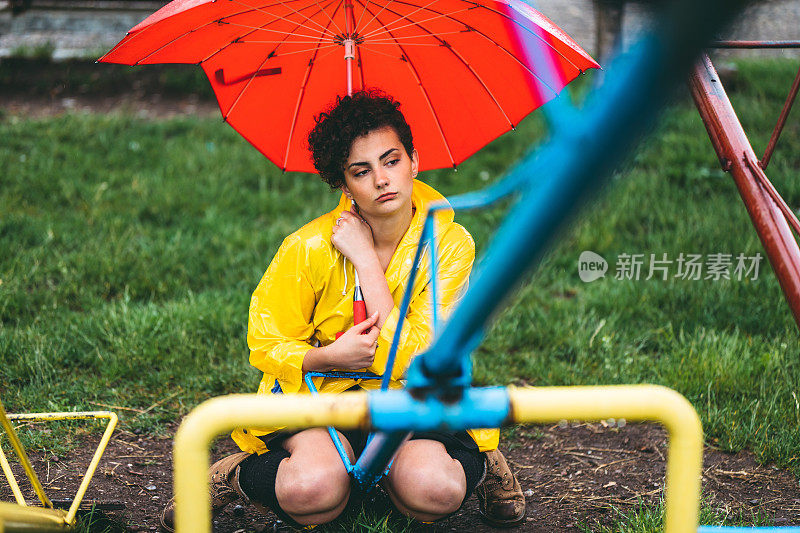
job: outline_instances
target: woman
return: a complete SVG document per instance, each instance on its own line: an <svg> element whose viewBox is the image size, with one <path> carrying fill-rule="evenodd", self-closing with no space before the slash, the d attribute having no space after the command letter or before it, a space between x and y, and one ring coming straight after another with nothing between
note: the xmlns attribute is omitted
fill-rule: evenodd
<svg viewBox="0 0 800 533"><path fill-rule="evenodd" d="M416 180L420 161L410 131L397 102L377 92L361 92L342 98L327 112L320 115L308 139L315 165L323 180L343 193L338 208L304 226L285 239L251 298L248 332L251 364L264 372L258 393L309 393L303 379L304 372L342 370L383 373L399 317L399 308L429 202L445 199L432 188ZM237 429L232 436L243 451L220 461L212 467L212 506L216 511L239 496L269 508L288 523L301 526L331 522L346 508L350 493L350 479L326 429L317 428L291 433L275 433L276 428ZM400 447L382 485L399 511L421 521L435 521L456 511L485 475L487 462L482 452L496 450L498 438L497 430L474 430L458 432L419 432ZM446 316L465 289L474 258L474 243L466 230L454 222L452 209L436 214L440 315ZM427 275L416 278L392 373L392 386L397 388L412 356L427 346L431 333L431 300ZM316 377L315 386L322 393L335 393L357 388L378 388L378 381ZM352 462L364 448L366 433L346 430L339 435ZM369 318L353 326L353 280L357 272ZM522 494L500 454L495 451L492 475L504 477L506 491ZM514 512L519 515L519 503L514 500Z"/></svg>

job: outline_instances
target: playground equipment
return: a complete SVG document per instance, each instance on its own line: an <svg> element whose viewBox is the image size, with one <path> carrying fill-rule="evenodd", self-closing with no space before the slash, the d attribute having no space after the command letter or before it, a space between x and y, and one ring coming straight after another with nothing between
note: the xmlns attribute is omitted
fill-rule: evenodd
<svg viewBox="0 0 800 533"><path fill-rule="evenodd" d="M118 421L117 414L108 411L7 414L0 400L0 425L8 438L15 453L42 507L29 506L25 500L5 455L0 447L0 464L17 503L0 502L0 532L31 531L43 532L64 531L75 525L76 515L93 476ZM108 419L105 430L68 510L56 509L46 494L38 477L34 470L11 422L15 420L42 421L73 420L99 420Z"/></svg>
<svg viewBox="0 0 800 533"><path fill-rule="evenodd" d="M563 95L543 108L553 134L547 143L527 157L501 181L484 191L453 197L450 203L455 210L483 207L511 194L518 194L518 200L474 273L472 285L447 323L441 326L434 317L435 333L433 344L413 360L407 374L407 390L364 393L346 393L335 396L273 396L237 395L208 400L183 421L175 440L176 525L179 531L208 531L211 517L205 469L209 462L208 446L212 438L235 427L252 425L295 429L323 425L345 428L375 428L384 437L372 439L351 471L361 487L369 487L382 473L407 431L444 428L452 430L524 422L549 422L562 419L596 420L609 417L658 421L665 425L670 435L666 485L666 532L697 531L702 438L698 417L687 401L676 393L658 386L542 388L470 388L469 354L480 342L491 312L512 289L515 281L542 256L547 245L579 205L599 191L601 176L606 176L645 130L676 83L680 81L705 43L737 6L733 2L663 2L657 17L660 25L624 55L616 58L605 75L606 84L596 89L579 113ZM436 205L429 210L419 249L425 244L436 250L432 228ZM420 260L418 253L408 285L412 284ZM742 528L700 528L704 531L736 531ZM535 65L547 64L548 57L534 57ZM401 307L401 318L408 306L408 291ZM386 367L391 369L396 338ZM431 283L437 282L433 260Z"/></svg>
<svg viewBox="0 0 800 533"><path fill-rule="evenodd" d="M800 68L796 75L762 158L758 159L725 92L723 85L709 57L705 53L697 63L690 77L692 95L706 128L723 170L731 173L798 326L800 327L800 249L792 233L792 228L800 236L800 223L795 215L767 178L765 172L800 87ZM712 45L719 48L800 48L800 41L723 41Z"/></svg>

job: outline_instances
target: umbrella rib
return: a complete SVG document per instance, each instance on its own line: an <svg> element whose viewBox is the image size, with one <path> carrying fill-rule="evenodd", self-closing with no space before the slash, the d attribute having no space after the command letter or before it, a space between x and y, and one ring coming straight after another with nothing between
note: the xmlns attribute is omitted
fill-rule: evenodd
<svg viewBox="0 0 800 533"><path fill-rule="evenodd" d="M570 58L563 54L541 36L524 25L520 23L511 17L501 12L478 3L467 0L462 0L462 1L473 4L477 7L482 8L501 16L509 20L538 39L563 59L565 60L572 66L581 73L584 71L576 65L574 63Z"/></svg>
<svg viewBox="0 0 800 533"><path fill-rule="evenodd" d="M221 52L236 42L236 40L230 42L225 45L199 62L202 63L210 59L217 54ZM274 19L262 25L261 28L265 28L267 26L276 22L282 19ZM257 30L253 30L237 38L240 39L249 36ZM295 28L296 29L302 25L302 22L299 22ZM280 44L272 51L275 52ZM327 28L323 27L324 31L327 31ZM324 36L324 32L320 34Z"/></svg>
<svg viewBox="0 0 800 533"><path fill-rule="evenodd" d="M205 24L204 24L197 28L189 30L176 37L152 51L136 61L133 65L138 65L156 53L162 50L173 43L182 38L211 24L215 23L215 21L211 21Z"/></svg>
<svg viewBox="0 0 800 533"><path fill-rule="evenodd" d="M174 43L180 39L190 34L210 25L219 23L219 21L223 19L218 19L207 22L196 28L187 31L179 35L155 49L138 60L133 65L137 65L144 61L153 55ZM198 62L201 63L205 61L229 45L226 46ZM241 11L241 12L229 15L227 16L235 16L246 13L248 11ZM146 31L151 28L158 25L157 23L143 29L142 32ZM228 1L236 2L236 0L230 0ZM245 5L245 7L253 7ZM139 35L142 33L138 33L135 35Z"/></svg>
<svg viewBox="0 0 800 533"><path fill-rule="evenodd" d="M427 4L423 6L417 6L417 9L406 15L402 16L398 19L390 23L385 26L380 26L374 30L364 35L365 38L379 31L385 31L389 29L396 30L406 26L394 27L393 29L392 25L398 23L404 19L411 20L407 17L410 17L420 11L427 8L431 5L439 1L440 0L433 0Z"/></svg>
<svg viewBox="0 0 800 533"><path fill-rule="evenodd" d="M508 123L512 129L516 126L514 124L510 119L500 103L491 90L480 76L463 56L459 53L448 43L429 31L425 26L420 23L416 25L423 31L427 32L431 37L436 39L439 43L453 54L468 70L472 75L481 85L485 91L495 104L500 112ZM391 12L400 15L392 10L388 10ZM452 33L462 33L460 32L449 32Z"/></svg>
<svg viewBox="0 0 800 533"><path fill-rule="evenodd" d="M366 7L367 7L370 1L371 0L367 0L364 7L365 7L360 16L354 27L354 33L358 33L358 29L360 24L363 19L364 15L367 11Z"/></svg>
<svg viewBox="0 0 800 533"><path fill-rule="evenodd" d="M400 49L407 64L418 84L436 124L449 158L454 168L456 167L456 163L439 119L433 106L429 96L415 68L411 59L404 49L402 44L398 42L397 45ZM382 24L376 13L372 19L378 20L378 24ZM394 37L390 31L388 33ZM388 4L382 9L384 9L389 5Z"/></svg>
<svg viewBox="0 0 800 533"><path fill-rule="evenodd" d="M285 34L292 36L304 37L312 39L315 39L321 36L324 37L328 36L333 37L333 34L328 35L321 33L317 35L310 35L301 33L289 32L281 30L272 29L268 29L265 27L254 26L228 21L226 21L226 24L233 25L239 27L256 30L267 31L276 33Z"/></svg>
<svg viewBox="0 0 800 533"><path fill-rule="evenodd" d="M389 0L381 9L380 11L373 15L372 19L371 19L362 27L364 28L368 27L372 22L373 21L377 19L378 15L384 11L393 0ZM365 11L368 11L368 8L366 4L364 5ZM371 10L369 14L372 14ZM379 23L380 25L380 20Z"/></svg>
<svg viewBox="0 0 800 533"><path fill-rule="evenodd" d="M557 91L538 75L527 65L506 48L480 30L466 23L447 14L441 14L448 18L464 26L477 33L498 47L511 57L518 63L537 80L548 89L556 96L559 95ZM576 66L565 56L556 50L539 36L533 33L548 46L551 48L580 72L583 71ZM399 3L409 5L414 5L400 0L394 0ZM525 26L519 25L523 28L530 32Z"/></svg>
<svg viewBox="0 0 800 533"><path fill-rule="evenodd" d="M338 45L338 43L333 43L335 44L323 47L320 47L319 50L322 50L326 48L331 48L333 49L329 50L324 54L318 57L315 61L319 61L326 57L337 50L342 45ZM282 54L282 56L289 55L296 52L289 52L291 53L286 53ZM305 51L309 51L311 50L307 50Z"/></svg>
<svg viewBox="0 0 800 533"><path fill-rule="evenodd" d="M299 110L305 95L308 80L312 69L314 65L318 50L317 50L309 61L300 89L293 116L287 141L282 169L285 173L291 148L291 143L299 115ZM333 13L334 17L341 3L340 1ZM332 17L329 17L331 23L335 24Z"/></svg>
<svg viewBox="0 0 800 533"><path fill-rule="evenodd" d="M403 43L404 46L418 46L437 47L437 48L443 45L439 43L407 43ZM395 45L400 43L391 42L389 41L383 42L377 42L367 41L368 43L376 45ZM363 45L358 46L364 46Z"/></svg>
<svg viewBox="0 0 800 533"><path fill-rule="evenodd" d="M415 22L409 18L413 13L401 16L398 20L409 20L410 22L402 26L390 28L395 31L411 26L413 26L441 18L446 16L450 16L475 9L474 7L471 7L450 12L451 13L441 13L437 15L421 21ZM378 28L363 36L365 38L370 38L384 29L385 28Z"/></svg>
<svg viewBox="0 0 800 533"><path fill-rule="evenodd" d="M285 18L265 11L264 7L271 7L276 5L280 5L303 17L308 21L313 23L323 29L323 35L326 30L326 28L306 15L290 6L284 0L277 0L277 2L268 6L263 6L259 7L255 6L251 6L242 2L235 0L228 0L240 5L241 5L268 15L274 17L279 21Z"/></svg>
<svg viewBox="0 0 800 533"><path fill-rule="evenodd" d="M402 58L391 54L374 49L370 48L371 47L364 45L366 44L362 44L357 48L361 49L365 49L371 52L372 53L374 53L386 56L397 60L402 61Z"/></svg>
<svg viewBox="0 0 800 533"><path fill-rule="evenodd" d="M327 16L330 21L336 28L340 34L344 34L345 32L341 30L341 28L336 24L331 15L330 15L320 6L319 1L315 0L315 2L322 12L323 13ZM340 3L341 5L341 0L337 3L336 10L334 11L334 15L338 10ZM330 26L329 24L328 27ZM327 27L326 30L327 32Z"/></svg>
<svg viewBox="0 0 800 533"><path fill-rule="evenodd" d="M224 117L226 121L231 114L243 95L250 84L255 78L261 68L273 55L270 52L261 63L257 69L253 71L253 73L251 77L239 93ZM317 49L322 41L321 37L317 45ZM327 32L327 27L323 29ZM278 49L276 45L275 50ZM285 163L284 168L285 170Z"/></svg>
<svg viewBox="0 0 800 533"><path fill-rule="evenodd" d="M303 50L294 50L290 52L282 52L280 57L284 57L296 54L301 54L305 52L312 52L315 50L326 50L329 48L339 48L341 45L334 43L324 45L319 47L315 46L312 48L307 48Z"/></svg>
<svg viewBox="0 0 800 533"><path fill-rule="evenodd" d="M357 61L356 65L357 65L359 71L359 75L361 83L361 90L365 90L365 78L364 74L363 61L361 51L358 46L355 47L357 55ZM369 0L366 1L369 2Z"/></svg>
<svg viewBox="0 0 800 533"><path fill-rule="evenodd" d="M466 32L459 30L457 31L453 31L433 33L415 35L401 36L396 37L392 38L368 39L367 42L371 43L392 42L403 40L412 39L417 39L431 37L435 37L443 35L448 35L464 33Z"/></svg>
<svg viewBox="0 0 800 533"><path fill-rule="evenodd" d="M118 48L124 43L126 46L132 41L145 34L150 32L154 27L160 27L162 20L147 26L138 31L134 34L129 33L125 34L131 38L126 41L124 39L105 55L109 54ZM194 30L190 30L182 34L164 45L157 50L148 54L147 58L154 53L182 37L196 30L217 22L215 19L202 25ZM245 6L250 8L250 9L229 15L225 17L235 16L246 13L253 10L251 6ZM134 63L135 66L146 58L143 58Z"/></svg>
<svg viewBox="0 0 800 533"><path fill-rule="evenodd" d="M259 72L264 65L270 58L268 55L259 65L254 71L241 90L234 101L231 105L227 112L223 117L223 120L227 122L229 117L244 94L247 89L253 81L258 75Z"/></svg>
<svg viewBox="0 0 800 533"><path fill-rule="evenodd" d="M284 39L285 40L249 40L245 41L240 39L235 42L238 44L315 44L319 41L314 40L302 41L292 40L288 41ZM331 43L332 45L336 45L336 43Z"/></svg>

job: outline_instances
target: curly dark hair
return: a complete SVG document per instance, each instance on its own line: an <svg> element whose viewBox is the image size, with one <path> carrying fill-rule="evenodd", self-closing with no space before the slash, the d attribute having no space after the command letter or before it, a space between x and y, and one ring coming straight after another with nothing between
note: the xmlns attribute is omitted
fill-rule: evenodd
<svg viewBox="0 0 800 533"><path fill-rule="evenodd" d="M311 153L314 165L323 180L334 190L345 184L344 167L354 140L375 130L388 126L394 128L409 157L414 149L411 130L399 108L401 104L379 89L368 89L356 92L351 96L337 96L336 101L325 111L315 117L316 124L308 136L308 146Z"/></svg>

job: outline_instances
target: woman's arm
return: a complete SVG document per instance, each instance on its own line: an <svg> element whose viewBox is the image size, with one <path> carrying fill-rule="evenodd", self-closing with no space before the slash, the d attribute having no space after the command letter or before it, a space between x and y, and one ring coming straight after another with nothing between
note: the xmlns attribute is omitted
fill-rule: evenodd
<svg viewBox="0 0 800 533"><path fill-rule="evenodd" d="M368 314L378 313L377 324L378 328L382 327L386 319L394 306L394 302L386 280L384 272L375 249L371 230L368 224L354 213L344 211L333 230L332 243L353 265L359 277L361 288Z"/></svg>
<svg viewBox="0 0 800 533"><path fill-rule="evenodd" d="M313 347L308 341L314 334L312 319L316 301L315 291L309 277L308 266L302 240L294 234L284 240L254 292L250 303L247 340L250 351L250 363L260 370L277 378L284 392L297 392L302 385L304 360L306 355Z"/></svg>

